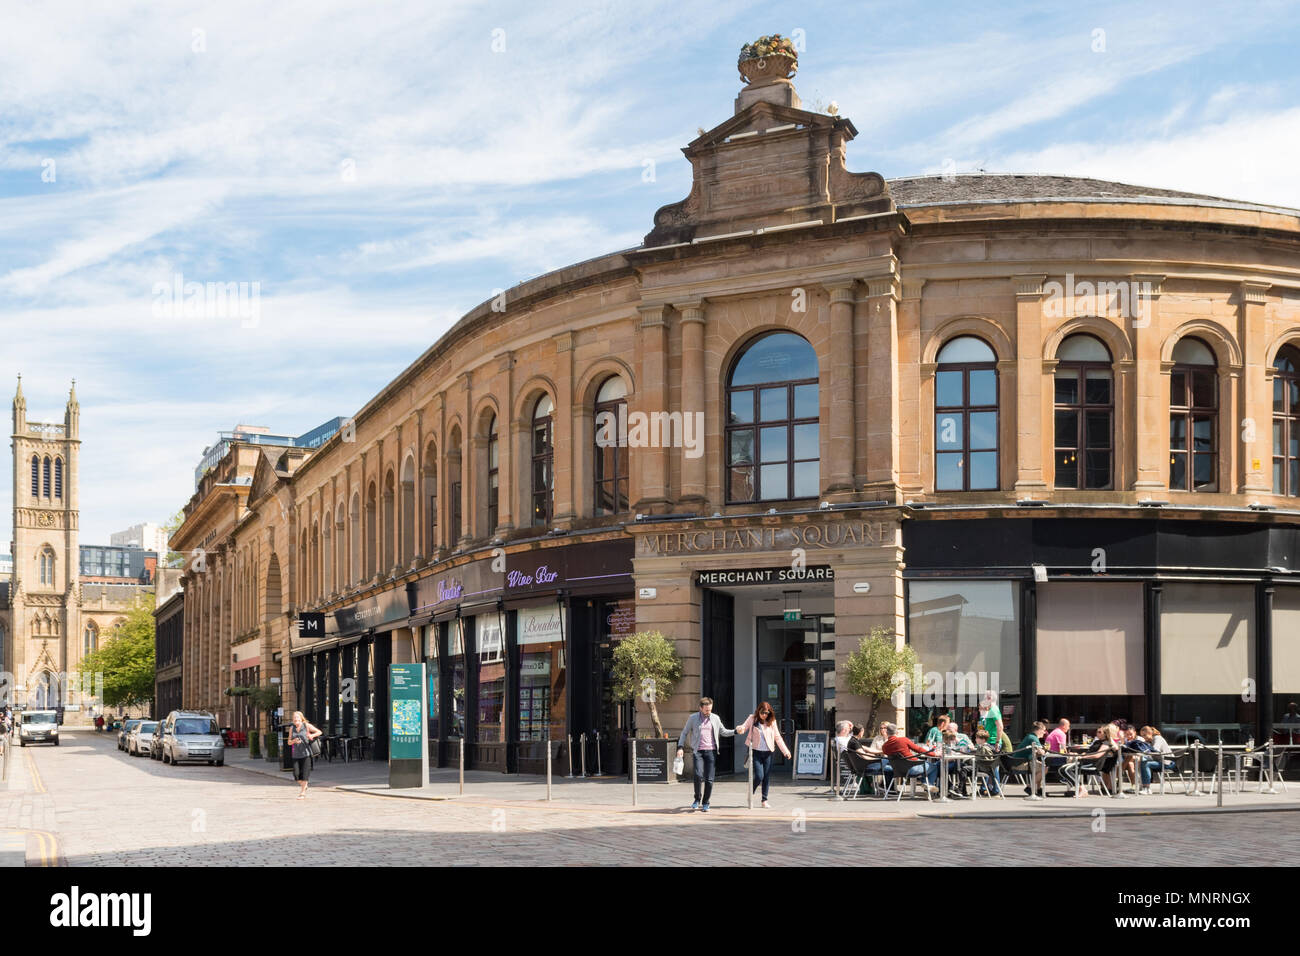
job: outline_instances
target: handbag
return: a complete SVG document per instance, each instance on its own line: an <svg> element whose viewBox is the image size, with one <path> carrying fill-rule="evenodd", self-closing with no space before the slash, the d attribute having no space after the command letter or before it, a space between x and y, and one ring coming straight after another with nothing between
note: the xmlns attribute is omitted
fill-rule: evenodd
<svg viewBox="0 0 1300 956"><path fill-rule="evenodd" d="M309 750L309 754L313 760L320 757L322 752L321 745L318 739L314 739L310 741Z"/></svg>

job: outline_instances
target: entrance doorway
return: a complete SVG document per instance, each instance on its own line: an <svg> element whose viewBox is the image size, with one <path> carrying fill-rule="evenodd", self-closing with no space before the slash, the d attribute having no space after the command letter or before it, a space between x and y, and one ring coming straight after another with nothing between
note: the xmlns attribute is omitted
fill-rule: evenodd
<svg viewBox="0 0 1300 956"><path fill-rule="evenodd" d="M806 615L795 621L786 621L779 617L757 617L757 701L766 700L772 707L786 746L793 751L795 732L803 730L823 730L832 726L835 718L834 681L834 617L821 615ZM789 762L778 752L774 759L774 767L789 771Z"/></svg>

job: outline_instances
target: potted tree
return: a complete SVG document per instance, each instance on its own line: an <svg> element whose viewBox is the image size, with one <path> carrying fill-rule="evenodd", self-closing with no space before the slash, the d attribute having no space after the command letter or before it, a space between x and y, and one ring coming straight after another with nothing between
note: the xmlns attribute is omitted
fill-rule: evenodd
<svg viewBox="0 0 1300 956"><path fill-rule="evenodd" d="M850 692L867 700L870 708L866 726L870 730L875 727L877 715L885 703L891 701L895 694L905 686L910 676L919 669L919 659L914 649L909 645L897 646L894 630L874 625L869 634L861 638L859 647L848 656L845 666L846 686Z"/></svg>
<svg viewBox="0 0 1300 956"><path fill-rule="evenodd" d="M612 657L613 695L616 700L625 701L639 697L648 703L654 730L654 740L636 742L637 758L649 758L645 763L637 762L637 775L640 780L667 782L671 780L668 740L663 728L657 705L669 698L682 675L682 663L674 643L658 631L636 632L621 640L614 649Z"/></svg>
<svg viewBox="0 0 1300 956"><path fill-rule="evenodd" d="M268 761L275 761L280 757L279 732L274 723L275 711L280 705L281 698L279 689L274 686L259 686L246 688L250 703L255 711L263 711L267 713L265 745L265 756Z"/></svg>

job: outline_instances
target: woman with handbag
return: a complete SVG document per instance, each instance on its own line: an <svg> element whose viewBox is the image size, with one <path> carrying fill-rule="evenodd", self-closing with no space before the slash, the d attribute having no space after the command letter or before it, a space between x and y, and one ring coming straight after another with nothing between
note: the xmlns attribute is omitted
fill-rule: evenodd
<svg viewBox="0 0 1300 956"><path fill-rule="evenodd" d="M316 741L323 733L307 721L300 710L292 713L292 723L288 735L294 767L294 779L298 781L301 791L296 799L305 799L311 767L314 763L314 758L320 754L320 744Z"/></svg>
<svg viewBox="0 0 1300 956"><path fill-rule="evenodd" d="M755 790L762 786L762 808L770 808L768 800L771 766L775 751L779 749L788 760L792 757L779 731L773 710L768 702L763 701L735 732L737 736L745 735L749 750L747 761L753 762L753 786Z"/></svg>

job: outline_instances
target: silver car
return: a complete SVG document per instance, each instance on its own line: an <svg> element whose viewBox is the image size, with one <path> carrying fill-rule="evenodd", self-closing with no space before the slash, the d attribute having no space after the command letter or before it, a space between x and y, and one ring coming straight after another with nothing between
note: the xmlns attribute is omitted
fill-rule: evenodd
<svg viewBox="0 0 1300 956"><path fill-rule="evenodd" d="M149 741L157 727L158 721L142 721L135 722L134 727L128 732L126 740L126 753L133 756L144 756L148 754Z"/></svg>
<svg viewBox="0 0 1300 956"><path fill-rule="evenodd" d="M175 765L184 762L203 762L218 766L224 765L224 744L215 717L207 712L183 711L172 711L163 723L161 747L163 762Z"/></svg>
<svg viewBox="0 0 1300 956"><path fill-rule="evenodd" d="M133 728L138 725L141 721L140 719L126 719L118 733L117 747L119 751L126 751L127 747L126 740Z"/></svg>

